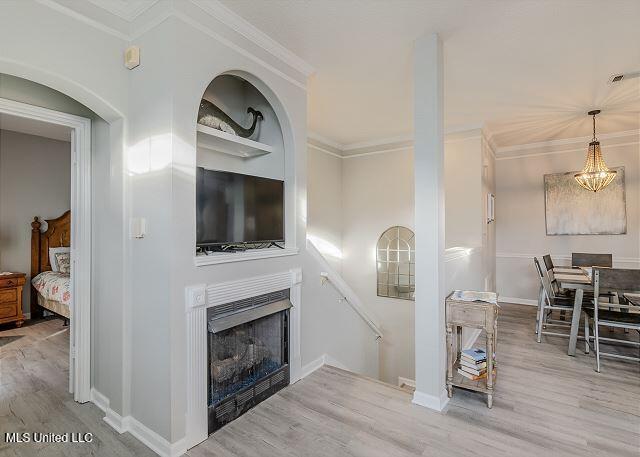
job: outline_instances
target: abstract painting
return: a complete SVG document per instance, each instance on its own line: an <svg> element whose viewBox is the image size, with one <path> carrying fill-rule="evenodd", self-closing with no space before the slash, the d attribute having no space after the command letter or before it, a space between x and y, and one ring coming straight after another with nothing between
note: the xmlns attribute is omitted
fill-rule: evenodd
<svg viewBox="0 0 640 457"><path fill-rule="evenodd" d="M574 179L575 172L544 175L546 235L603 235L626 234L627 230L627 225L625 191L625 170L623 166L611 169L617 171L615 179L604 189L596 193L588 191L579 186Z"/></svg>

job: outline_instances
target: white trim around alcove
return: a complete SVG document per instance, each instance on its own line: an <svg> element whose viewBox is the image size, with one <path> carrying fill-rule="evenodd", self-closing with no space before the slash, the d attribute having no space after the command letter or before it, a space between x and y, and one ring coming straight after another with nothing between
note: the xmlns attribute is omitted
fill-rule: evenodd
<svg viewBox="0 0 640 457"><path fill-rule="evenodd" d="M91 245L91 223L92 219L91 202L91 119L11 100L0 98L0 113L68 127L71 131L71 200L70 204L71 214L71 280L72 302L70 308L69 391L74 394L74 400L82 403L91 400ZM28 225L25 220L25 230L30 230Z"/></svg>
<svg viewBox="0 0 640 457"><path fill-rule="evenodd" d="M208 438L207 371L207 308L289 288L291 301L289 347L290 385L301 379L300 329L301 315L301 296L302 270L298 268L266 275L251 277L220 283L191 285L185 288L185 303L187 348L186 355L186 396L187 400L185 444L188 450Z"/></svg>

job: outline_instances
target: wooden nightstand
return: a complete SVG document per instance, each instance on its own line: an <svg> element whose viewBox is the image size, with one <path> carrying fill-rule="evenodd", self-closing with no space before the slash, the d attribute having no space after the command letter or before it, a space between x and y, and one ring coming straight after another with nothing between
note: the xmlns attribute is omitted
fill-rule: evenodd
<svg viewBox="0 0 640 457"><path fill-rule="evenodd" d="M0 274L0 324L15 322L17 327L21 327L24 321L22 302L22 295L23 287L26 281L25 274L21 273Z"/></svg>

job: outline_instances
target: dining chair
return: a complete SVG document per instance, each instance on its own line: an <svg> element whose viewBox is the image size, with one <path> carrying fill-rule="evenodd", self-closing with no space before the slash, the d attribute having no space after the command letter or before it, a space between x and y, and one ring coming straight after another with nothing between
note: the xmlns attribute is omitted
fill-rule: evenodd
<svg viewBox="0 0 640 457"><path fill-rule="evenodd" d="M640 331L640 307L634 305L630 302L615 304L613 308L611 303L600 299L604 291L615 291L622 294L624 299L624 293L631 293L640 291L640 269L623 269L601 268L594 267L593 271L594 279L594 299L593 304L599 304L584 310L589 319L585 319L585 340L587 344L584 352L589 352L590 343L593 339L596 358L596 371L600 373L600 357L604 356L628 360L640 361L640 357L636 357L614 353L601 351L600 346L601 340L609 344L615 343L640 347L640 343L634 341L600 337L599 327L604 326ZM589 320L593 322L593 336L590 336Z"/></svg>
<svg viewBox="0 0 640 457"><path fill-rule="evenodd" d="M538 309L536 322L537 332L537 342L540 343L542 334L565 337L569 337L569 334L545 331L544 329L549 325L560 326L569 326L569 322L563 322L559 321L552 323L547 322L547 314L553 310L568 311L573 312L574 299L570 297L560 296L555 294L548 280L543 272L538 259L534 257L534 263L539 281L541 286L542 296L538 304Z"/></svg>
<svg viewBox="0 0 640 457"><path fill-rule="evenodd" d="M572 266L585 267L591 267L595 266L606 267L612 268L612 254L603 254L581 253L572 253Z"/></svg>

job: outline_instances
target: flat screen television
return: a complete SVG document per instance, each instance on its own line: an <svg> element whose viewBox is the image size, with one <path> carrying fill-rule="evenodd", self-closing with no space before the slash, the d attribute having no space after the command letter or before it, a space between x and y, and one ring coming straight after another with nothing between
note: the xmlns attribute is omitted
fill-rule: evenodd
<svg viewBox="0 0 640 457"><path fill-rule="evenodd" d="M247 243L267 243L284 242L284 181L213 170L198 167L196 177L196 203L197 247L211 247Z"/></svg>

